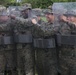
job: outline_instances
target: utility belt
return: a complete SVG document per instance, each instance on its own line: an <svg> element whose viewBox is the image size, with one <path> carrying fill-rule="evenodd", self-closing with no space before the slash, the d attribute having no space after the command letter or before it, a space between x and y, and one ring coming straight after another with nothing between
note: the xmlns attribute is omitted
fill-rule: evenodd
<svg viewBox="0 0 76 75"><path fill-rule="evenodd" d="M21 44L26 43L32 43L32 35L30 34L27 35L23 34L18 34L20 35L10 36L1 36L0 39L0 45L10 45L16 43L23 43Z"/></svg>
<svg viewBox="0 0 76 75"><path fill-rule="evenodd" d="M76 35L63 35L57 34L56 37L56 41L58 46L64 45L68 45L75 46L76 44Z"/></svg>
<svg viewBox="0 0 76 75"><path fill-rule="evenodd" d="M44 39L42 38L35 38L33 42L35 48L55 48L55 39L53 38Z"/></svg>
<svg viewBox="0 0 76 75"><path fill-rule="evenodd" d="M40 39L34 39L34 47L39 48L55 48L55 45L60 46L64 46L62 45L67 46L75 46L76 44L76 35L66 35L56 34L56 37L47 39L38 38Z"/></svg>
<svg viewBox="0 0 76 75"><path fill-rule="evenodd" d="M32 43L32 38L33 40L32 35L33 34L18 34L20 35L15 35L15 43L23 43L21 44L26 43Z"/></svg>
<svg viewBox="0 0 76 75"><path fill-rule="evenodd" d="M12 36L3 36L1 37L0 38L0 45L6 45L13 44L13 40Z"/></svg>
<svg viewBox="0 0 76 75"><path fill-rule="evenodd" d="M18 45L18 43L22 44L29 43L33 43L34 47L39 48L55 48L57 43L57 46L68 45L75 46L76 44L76 35L63 35L57 34L56 37L51 37L46 39L44 38L34 38L33 39L32 34L17 34L19 35L9 36L1 36L0 39L0 45L4 45L3 44L5 45L17 43Z"/></svg>

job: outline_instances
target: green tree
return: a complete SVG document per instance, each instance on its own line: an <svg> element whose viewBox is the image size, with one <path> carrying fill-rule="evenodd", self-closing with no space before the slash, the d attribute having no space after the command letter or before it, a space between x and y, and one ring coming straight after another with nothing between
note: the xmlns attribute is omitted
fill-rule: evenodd
<svg viewBox="0 0 76 75"><path fill-rule="evenodd" d="M35 8L46 8L51 5L55 2L75 2L76 0L22 0L22 2L20 3L16 3L16 0L0 0L0 4L3 5L7 6L12 5L19 5L25 3L31 3L32 7Z"/></svg>

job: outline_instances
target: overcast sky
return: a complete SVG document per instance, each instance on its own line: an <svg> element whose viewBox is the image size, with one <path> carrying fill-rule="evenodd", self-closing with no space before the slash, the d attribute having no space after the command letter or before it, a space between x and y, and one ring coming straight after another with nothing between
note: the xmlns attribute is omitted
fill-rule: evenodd
<svg viewBox="0 0 76 75"><path fill-rule="evenodd" d="M17 2L21 2L21 0L16 0Z"/></svg>

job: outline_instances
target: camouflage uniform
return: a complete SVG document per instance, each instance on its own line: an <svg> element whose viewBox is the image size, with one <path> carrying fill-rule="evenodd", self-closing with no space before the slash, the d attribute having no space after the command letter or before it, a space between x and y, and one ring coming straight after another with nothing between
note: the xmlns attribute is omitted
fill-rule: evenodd
<svg viewBox="0 0 76 75"><path fill-rule="evenodd" d="M66 64L68 64L67 69L69 70L66 71L67 75L75 75L76 73L76 49L75 45L70 46L72 47L68 46L70 47L69 51L67 51L67 56L65 53L64 55L66 58L67 59L63 62L67 61ZM68 23L71 29L71 35L73 35L73 37L76 33L76 28L75 23ZM76 16L76 14L73 14L73 11L72 13L70 12L71 13L67 16L73 15L70 17L75 16ZM72 39L72 41L73 41L73 40Z"/></svg>
<svg viewBox="0 0 76 75"><path fill-rule="evenodd" d="M32 44L30 43L17 43L17 55L18 69L18 74L21 75L34 75L34 57L35 59L34 54L35 56L34 52L35 53L32 47ZM31 24L26 22L28 22L28 18L27 20L29 11L27 10L31 10L31 4L27 3L26 3L21 7L22 8L18 10L23 11L24 11L28 14L21 14L21 17L19 17L14 20L13 20L16 25L15 26L15 34L17 35L21 34L19 35L29 35L27 34L31 35L32 34L31 31L31 25L30 27Z"/></svg>
<svg viewBox="0 0 76 75"><path fill-rule="evenodd" d="M71 30L68 22L62 21L58 22L60 23L59 26L60 24L59 28L58 33L62 35L68 34L68 36L71 32Z"/></svg>
<svg viewBox="0 0 76 75"><path fill-rule="evenodd" d="M57 50L59 51L59 61L58 59L59 63L60 71L61 75L72 75L71 72L71 67L74 65L71 65L71 59L72 55L71 57L73 51L73 47L68 45L62 44L64 45L59 46ZM60 26L59 33L61 35L70 35L71 33L71 29L68 23L66 22L60 22Z"/></svg>
<svg viewBox="0 0 76 75"><path fill-rule="evenodd" d="M7 22L4 22L4 23L0 23L0 26L2 28L2 30L0 30L1 32L0 32L0 38L2 40L1 37L4 38L2 42L3 44L0 45L0 75L3 75L3 74L1 74L1 73L4 73L5 72L5 74L8 74L8 75L17 75L16 66L17 64L15 63L15 59L16 57L14 58L15 54L14 55L15 45L14 44L6 44L5 42L6 42L7 39L6 38L9 36L12 36L12 33L11 32L13 32L11 31L12 28L11 27L10 25L11 25L11 20L9 19ZM6 39L6 40L5 40ZM4 41L5 40L5 41Z"/></svg>
<svg viewBox="0 0 76 75"><path fill-rule="evenodd" d="M56 56L57 58L56 53L56 49L54 48L35 48L36 54L36 64L38 75L57 75L57 68L56 70L57 64L57 60ZM56 26L54 27L53 23L45 23L41 24L41 25L39 29L41 29L41 31L37 30L39 31L35 30L33 37L34 35L34 38L37 38L40 39L38 38L43 39L47 39L55 37L53 36L56 31L57 31L58 27Z"/></svg>
<svg viewBox="0 0 76 75"><path fill-rule="evenodd" d="M67 44L69 45L64 44L62 45L58 48L59 50L59 63L60 61L59 65L60 63L61 75L75 75L76 73L76 58L75 55L76 55L75 51L76 53L75 49L75 45L71 45ZM62 34L67 35L71 35L69 36L74 35L72 37L76 34L75 31L76 33L76 28L74 24L70 22L65 23L64 22L63 24L63 28L64 27L65 27L65 28L64 28L63 29L63 33L62 31L59 32L62 32L61 35L64 35ZM70 17L75 16L76 16L74 12L74 15L72 10L72 12L70 11L69 10L68 14L65 15L69 17L70 15ZM67 26L68 27L66 27L65 26L66 23ZM73 39L69 40L72 41L73 41ZM62 25L62 23L59 24ZM67 38L70 39L70 38L71 37ZM66 42L67 42L67 41L65 38ZM66 31L66 29L67 29L67 30Z"/></svg>
<svg viewBox="0 0 76 75"><path fill-rule="evenodd" d="M35 73L35 66L34 68L35 62L35 52L33 48L32 43L22 43L24 44L21 43L19 44L17 44L17 51L18 55L17 53L18 57L18 70L20 73L20 75L34 75ZM28 34L32 34L32 26L30 22L28 22L28 19L22 19L24 18L19 19L21 18L16 18L14 21L16 25L15 26L15 31L16 35L21 34L27 35Z"/></svg>
<svg viewBox="0 0 76 75"><path fill-rule="evenodd" d="M61 73L60 75L76 75L76 63L75 65L76 61L76 56L75 58L76 52L75 54L76 50L75 52L75 46L73 44L74 39L72 39L74 35L71 35L71 30L72 32L72 34L75 29L75 26L73 30L72 28L72 24L70 23L65 23L65 22L61 23L59 22L61 26L62 24L63 28L60 32L59 31L61 38L58 39L61 39L61 46L59 46L57 50L59 51L59 61ZM69 13L71 9L72 11L72 9L75 10L74 7L76 6L72 7L73 4L74 6L74 3L65 3L67 4L63 3L58 4L60 3L56 4L58 5L54 5L53 3L53 9L56 14L59 14L55 16L57 16L61 14L64 14L62 13L67 11L68 13L67 17L68 15L67 19L68 21L67 22L71 21L73 21L69 18L76 13L76 11L73 15L73 11L71 14ZM64 26L67 25L67 27ZM73 17L72 19L74 19Z"/></svg>

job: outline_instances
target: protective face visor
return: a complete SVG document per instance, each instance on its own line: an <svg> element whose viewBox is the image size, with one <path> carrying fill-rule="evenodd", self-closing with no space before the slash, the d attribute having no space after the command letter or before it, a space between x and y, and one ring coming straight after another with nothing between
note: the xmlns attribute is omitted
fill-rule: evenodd
<svg viewBox="0 0 76 75"><path fill-rule="evenodd" d="M72 45L72 46L76 44L75 40L76 40L76 37L74 35L71 35L71 32L73 32L73 30L75 30L76 29L75 24L76 24L76 20L74 20L75 18L72 18L76 16L76 2L67 2L67 3L55 3L53 4L52 9L53 11L55 16L55 21L54 21L54 25L56 25L56 26L59 25L60 28L58 29L58 34L57 34L57 44L58 46L61 46L61 45ZM69 18L67 18L68 16ZM72 31L70 32L70 31ZM76 33L75 34L76 34Z"/></svg>
<svg viewBox="0 0 76 75"><path fill-rule="evenodd" d="M66 17L64 18L64 21L67 21L68 22L67 17L76 16L76 2L66 2L66 3L63 3L61 2L61 3L55 3L53 4L52 9L54 13L56 19L55 19L55 22L54 22L55 24L58 23L58 21L60 22L61 21L60 19L62 15L62 17ZM55 22L57 22L55 23ZM66 20L65 20L66 19Z"/></svg>
<svg viewBox="0 0 76 75"><path fill-rule="evenodd" d="M7 12L9 16L12 15L16 15L14 16L19 17L21 15L20 8L21 10L21 6L10 6L7 8Z"/></svg>

